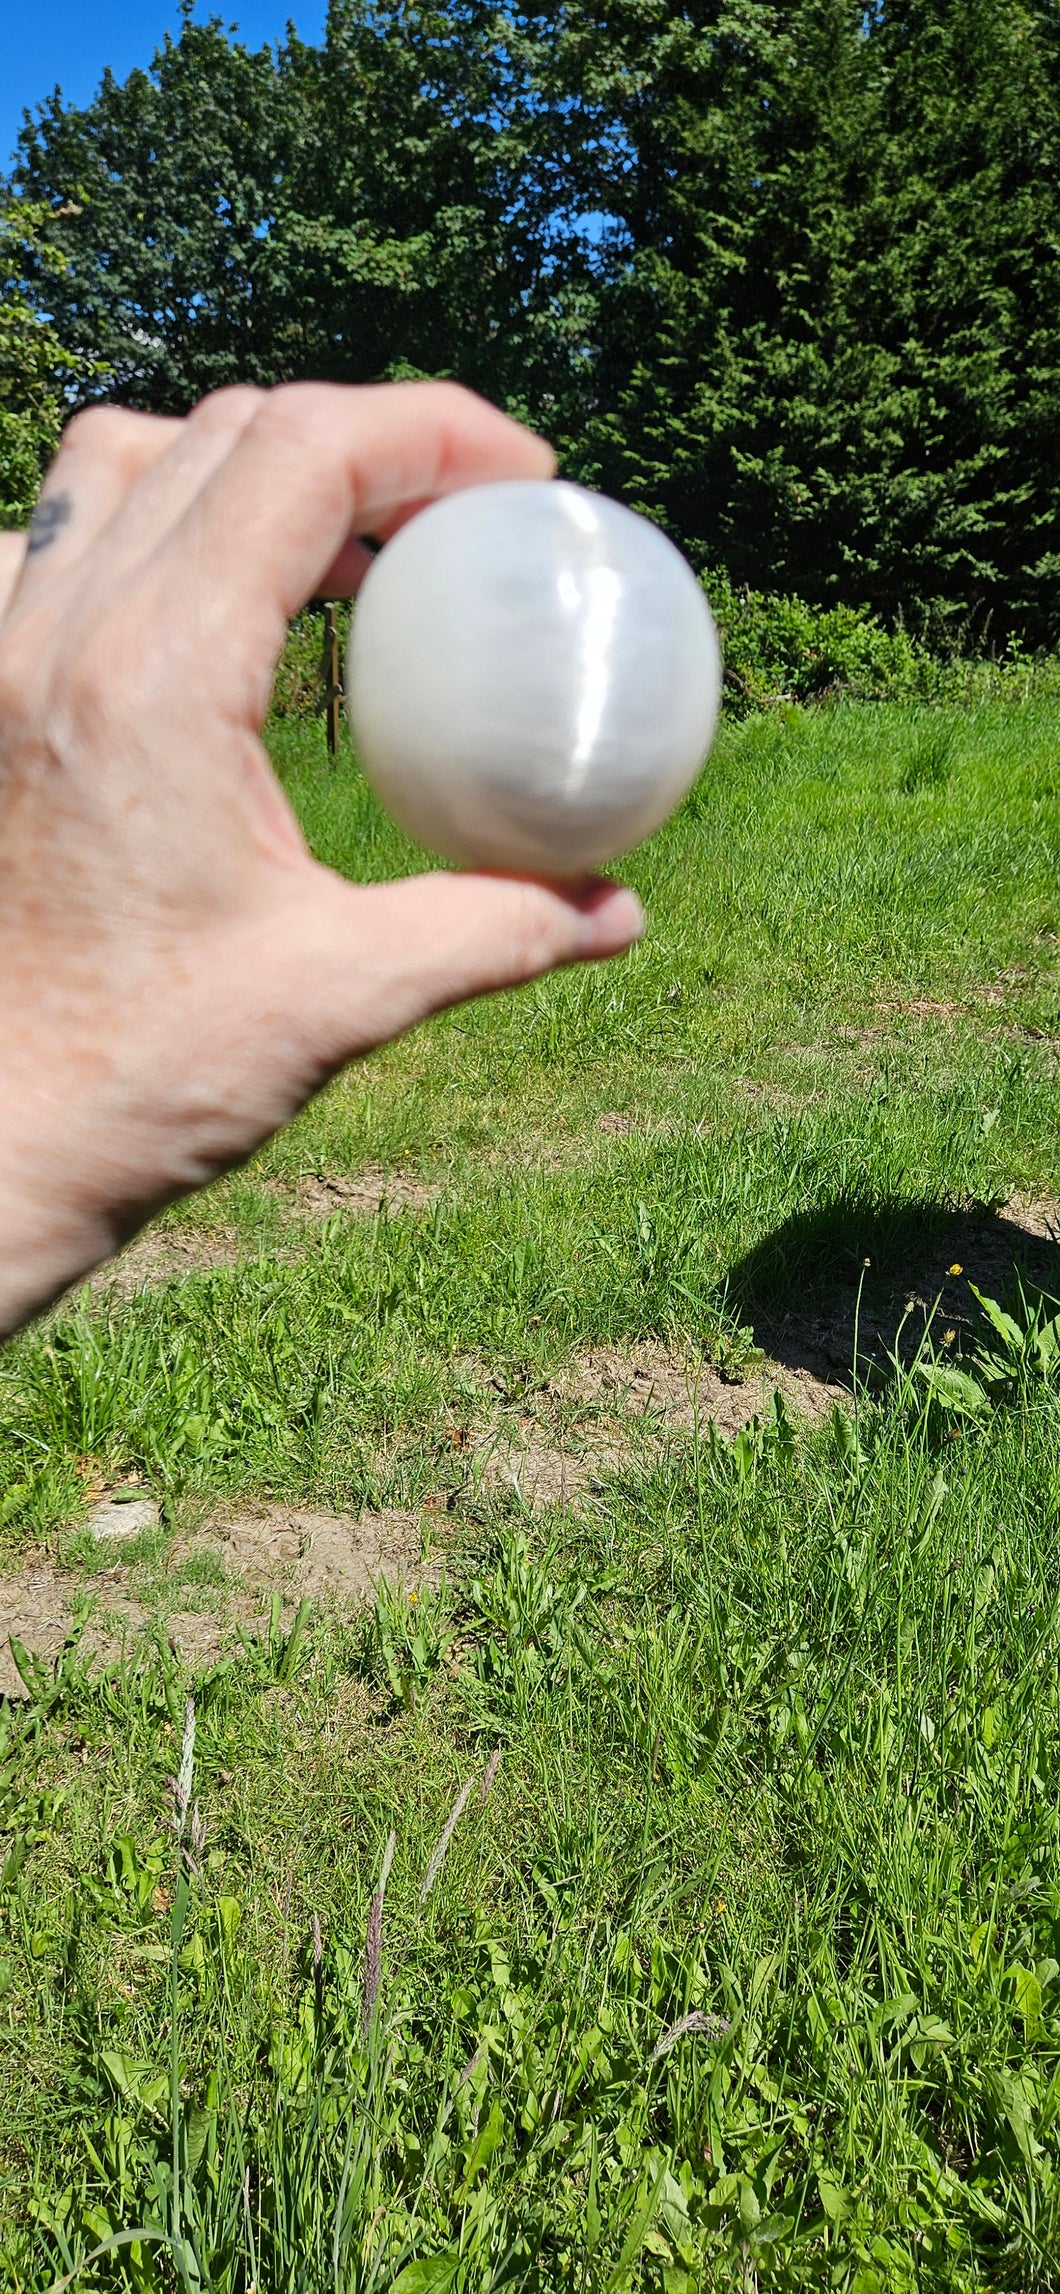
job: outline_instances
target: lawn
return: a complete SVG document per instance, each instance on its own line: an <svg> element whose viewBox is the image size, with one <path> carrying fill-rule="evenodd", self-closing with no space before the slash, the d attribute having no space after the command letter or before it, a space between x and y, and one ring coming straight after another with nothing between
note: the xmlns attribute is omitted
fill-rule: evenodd
<svg viewBox="0 0 1060 2294"><path fill-rule="evenodd" d="M650 927L630 958L443 1017L348 1074L245 1171L165 1218L128 1261L9 1348L0 1363L0 1609L18 1638L0 1730L0 2002L6 2083L0 2142L0 2284L38 2294L60 2283L269 2294L838 2288L860 2294L1060 2286L1060 1385L1057 1137L1060 1130L1060 710L999 704L984 709L793 708L731 725L682 813L629 863ZM319 726L278 726L273 754L316 852L355 877L403 873L414 861L345 756L329 770ZM103 1540L91 1521L109 1499L136 1503L133 1537Z"/></svg>

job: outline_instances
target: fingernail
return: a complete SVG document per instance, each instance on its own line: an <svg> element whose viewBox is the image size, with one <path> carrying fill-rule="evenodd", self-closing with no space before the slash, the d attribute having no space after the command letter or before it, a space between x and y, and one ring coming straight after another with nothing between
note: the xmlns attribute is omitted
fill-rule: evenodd
<svg viewBox="0 0 1060 2294"><path fill-rule="evenodd" d="M580 953L584 956L603 957L617 953L633 945L642 937L645 927L645 915L639 898L629 888L604 882L594 886L580 903L581 917Z"/></svg>

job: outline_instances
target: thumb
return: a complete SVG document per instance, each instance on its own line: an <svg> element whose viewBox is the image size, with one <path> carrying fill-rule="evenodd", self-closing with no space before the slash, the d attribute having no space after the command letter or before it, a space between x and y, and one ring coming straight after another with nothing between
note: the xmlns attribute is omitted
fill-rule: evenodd
<svg viewBox="0 0 1060 2294"><path fill-rule="evenodd" d="M639 939L645 923L640 903L631 891L600 877L553 884L474 873L430 875L389 884L354 888L322 869L316 897L307 903L300 950L285 942L285 964L302 972L303 1012L317 1037L319 1055L330 1069L408 1029L433 1012L469 998L522 983L562 965L621 954Z"/></svg>

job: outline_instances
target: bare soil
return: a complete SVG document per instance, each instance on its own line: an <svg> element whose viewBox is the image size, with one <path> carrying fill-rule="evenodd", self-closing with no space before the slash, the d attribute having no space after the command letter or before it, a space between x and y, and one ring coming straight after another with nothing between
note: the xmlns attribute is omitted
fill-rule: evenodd
<svg viewBox="0 0 1060 2294"><path fill-rule="evenodd" d="M568 1387L587 1405L656 1420L660 1430L691 1431L712 1421L723 1435L734 1437L752 1416L766 1413L778 1388L794 1413L815 1422L826 1415L843 1390L835 1378L765 1357L726 1374L696 1356L651 1340L624 1352L599 1348L577 1358Z"/></svg>
<svg viewBox="0 0 1060 2294"><path fill-rule="evenodd" d="M0 1580L0 1696L21 1697L26 1690L9 1644L15 1636L33 1656L50 1666L56 1661L78 1613L91 1603L92 1613L81 1642L85 1650L109 1663L118 1660L149 1623L147 1612L132 1594L129 1568L117 1565L90 1572L63 1569L49 1559L43 1558ZM204 1616L195 1620L212 1643L217 1620Z"/></svg>
<svg viewBox="0 0 1060 2294"><path fill-rule="evenodd" d="M178 1541L171 1557L174 1568L204 1549L218 1557L227 1580L251 1592L269 1592L278 1586L296 1600L304 1597L352 1605L370 1597L380 1577L393 1582L423 1578L421 1514L389 1509L353 1517L276 1505L257 1505L230 1516L211 1520L191 1537Z"/></svg>
<svg viewBox="0 0 1060 2294"><path fill-rule="evenodd" d="M117 1661L159 1629L192 1669L217 1657L243 1633L259 1631L273 1594L279 1592L286 1613L304 1596L323 1607L347 1612L370 1598L379 1579L416 1586L434 1574L423 1558L423 1524L477 1493L513 1492L530 1510L575 1502L603 1476L629 1462L635 1434L654 1443L709 1419L730 1437L755 1413L763 1414L778 1384L796 1413L819 1418L841 1391L835 1379L761 1362L740 1376L726 1378L702 1360L658 1342L623 1350L600 1348L579 1355L560 1379L448 1436L446 1483L419 1511L390 1509L354 1516L264 1502L213 1514L177 1538L168 1557L165 1582L171 1601L146 1598L143 1571L122 1549L158 1525L158 1506L147 1496L102 1492L87 1520L100 1554L94 1568L65 1568L45 1557L0 1580L0 1694L20 1696L23 1685L8 1644L12 1634L49 1665L55 1662L78 1609L92 1604L82 1646L105 1662Z"/></svg>
<svg viewBox="0 0 1060 2294"><path fill-rule="evenodd" d="M91 1279L90 1289L119 1301L129 1300L143 1291L188 1274L237 1265L247 1249L233 1228L202 1230L167 1227L147 1227L115 1258L106 1262Z"/></svg>
<svg viewBox="0 0 1060 2294"><path fill-rule="evenodd" d="M434 1199L432 1190L406 1173L386 1171L379 1166L368 1166L359 1173L350 1175L322 1172L304 1173L291 1188L277 1181L275 1189L299 1216L322 1220L340 1214L372 1218L382 1211L421 1211L430 1207Z"/></svg>
<svg viewBox="0 0 1060 2294"><path fill-rule="evenodd" d="M630 1111L604 1111L597 1118L597 1129L604 1134L620 1137L628 1137L655 1126L646 1122L636 1114Z"/></svg>
<svg viewBox="0 0 1060 2294"><path fill-rule="evenodd" d="M91 1279L91 1291L120 1301L130 1299L144 1290L191 1273L234 1267L253 1254L254 1243L229 1225L208 1229L149 1226L113 1259L105 1263ZM353 1175L318 1172L302 1174L295 1182L268 1181L269 1189L299 1218L322 1222L336 1214L372 1218L382 1211L423 1211L435 1200L431 1190L408 1175L372 1165Z"/></svg>
<svg viewBox="0 0 1060 2294"><path fill-rule="evenodd" d="M730 1439L780 1391L794 1414L816 1422L850 1389L856 1350L861 1374L886 1373L901 1325L900 1352L912 1354L930 1317L936 1339L951 1331L955 1351L973 1340L981 1319L969 1282L990 1296L1005 1297L1017 1272L1037 1287L1060 1297L1060 1200L1016 1196L999 1210L980 1204L899 1211L878 1234L854 1205L845 1224L827 1206L765 1241L742 1271L742 1288L761 1357L725 1374L693 1352L654 1341L585 1350L551 1383L509 1396L449 1432L439 1450L439 1488L420 1512L386 1511L349 1517L280 1504L218 1512L178 1540L169 1558L167 1587L180 1609L145 1598L143 1565L124 1558L121 1548L157 1524L159 1510L144 1494L101 1490L88 1522L99 1548L99 1567L65 1569L43 1557L0 1582L0 1693L20 1695L22 1684L8 1645L12 1634L48 1663L56 1659L78 1605L93 1603L84 1645L111 1660L160 1627L191 1665L211 1660L242 1631L257 1631L274 1591L286 1607L304 1597L347 1610L370 1597L377 1580L422 1580L422 1520L508 1490L530 1508L573 1502L642 1449L711 1422ZM238 1263L239 1247L233 1231L150 1230L96 1279L123 1297L196 1268ZM431 1198L418 1183L372 1169L350 1178L319 1173L303 1176L294 1197L305 1216L374 1215L382 1206L419 1211ZM797 1305L774 1303L786 1279Z"/></svg>
<svg viewBox="0 0 1060 2294"><path fill-rule="evenodd" d="M379 1579L416 1586L432 1575L422 1558L421 1514L391 1510L348 1517L280 1505L260 1506L209 1521L175 1544L168 1569L184 1608L148 1606L138 1589L142 1576L122 1559L120 1542L104 1548L109 1564L86 1572L41 1559L0 1580L0 1695L21 1696L25 1688L10 1648L11 1635L50 1666L57 1658L77 1612L89 1601L92 1611L81 1645L106 1663L121 1659L158 1628L191 1668L219 1656L243 1632L259 1631L275 1590L280 1593L285 1612L306 1595L321 1605L348 1612L370 1598ZM217 1557L224 1582L201 1590L183 1570L202 1554Z"/></svg>
<svg viewBox="0 0 1060 2294"><path fill-rule="evenodd" d="M723 1373L692 1349L671 1347L660 1341L644 1341L627 1349L595 1348L579 1353L556 1379L525 1394L517 1404L480 1417L467 1428L452 1428L449 1439L457 1466L465 1464L458 1497L472 1498L476 1490L494 1493L510 1490L529 1508L573 1502L608 1474L627 1466L634 1454L662 1447L674 1435L704 1430L709 1421L729 1440L754 1416L765 1417L778 1388L795 1416L816 1423L845 1392L834 1373L757 1357L741 1369Z"/></svg>

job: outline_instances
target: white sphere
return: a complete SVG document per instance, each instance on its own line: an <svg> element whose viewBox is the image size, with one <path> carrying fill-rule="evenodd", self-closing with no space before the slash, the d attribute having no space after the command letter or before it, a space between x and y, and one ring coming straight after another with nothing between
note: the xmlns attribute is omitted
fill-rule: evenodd
<svg viewBox="0 0 1060 2294"><path fill-rule="evenodd" d="M510 872L570 876L604 863L644 838L665 819L689 788L711 743L721 698L721 661L715 627L700 587L683 556L655 526L611 500L564 482L509 482L471 488L437 501L404 526L373 561L352 618L347 684L353 736L365 773L391 815L422 844L459 862Z"/></svg>

